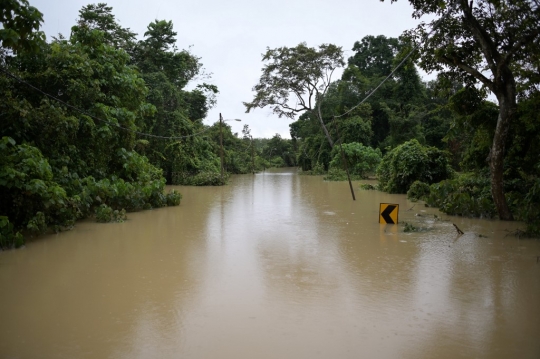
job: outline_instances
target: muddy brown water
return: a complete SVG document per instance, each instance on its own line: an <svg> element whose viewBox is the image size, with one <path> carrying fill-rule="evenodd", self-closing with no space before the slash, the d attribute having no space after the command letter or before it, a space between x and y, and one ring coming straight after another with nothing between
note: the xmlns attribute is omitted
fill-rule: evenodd
<svg viewBox="0 0 540 359"><path fill-rule="evenodd" d="M521 224L453 217L408 201L405 196L356 190L357 200L352 202L347 183L324 182L320 177L299 176L294 169L233 177L229 186L207 188L179 187L184 197L181 206L129 214L126 223L100 224L89 221L77 224L74 230L34 240L18 251L0 252L0 358L439 358L540 358L540 240L520 240L507 234ZM379 225L378 218L379 202L400 204L399 220L421 228L420 232L404 233L402 225ZM466 234L459 237L451 223L458 225Z"/></svg>

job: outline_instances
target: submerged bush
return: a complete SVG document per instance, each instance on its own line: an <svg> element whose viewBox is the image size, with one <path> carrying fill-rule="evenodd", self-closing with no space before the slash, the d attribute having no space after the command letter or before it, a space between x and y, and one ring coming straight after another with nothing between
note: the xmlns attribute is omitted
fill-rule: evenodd
<svg viewBox="0 0 540 359"><path fill-rule="evenodd" d="M317 162L316 163L311 170L305 171L304 170L303 174L310 175L321 175L326 174L323 163Z"/></svg>
<svg viewBox="0 0 540 359"><path fill-rule="evenodd" d="M362 183L359 185L360 189L365 190L378 190L378 185L366 184L367 183Z"/></svg>
<svg viewBox="0 0 540 359"><path fill-rule="evenodd" d="M414 181L421 181L429 184L436 183L449 178L453 177L453 171L449 164L447 153L436 148L423 146L415 139L413 139L393 149L385 155L377 170L381 190L390 193L406 193Z"/></svg>
<svg viewBox="0 0 540 359"><path fill-rule="evenodd" d="M532 237L540 237L540 178L535 178L533 182L529 187L529 189L525 196L517 196L510 194L510 196L515 198L511 203L515 208L514 212L517 213L517 218L523 221L527 224L525 235Z"/></svg>
<svg viewBox="0 0 540 359"><path fill-rule="evenodd" d="M172 179L172 184L178 185L199 186L218 186L226 184L229 178L229 173L224 173L223 179L220 172L203 171L197 173L181 172L177 172L173 174Z"/></svg>
<svg viewBox="0 0 540 359"><path fill-rule="evenodd" d="M0 199L0 213L8 218L8 223L14 226L15 230L28 230L39 233L43 231L50 225L71 226L78 217L78 212L73 207L73 200L68 197L66 190L53 180L53 171L48 161L38 148L25 144L17 144L11 137L3 137L0 141Z"/></svg>
<svg viewBox="0 0 540 359"><path fill-rule="evenodd" d="M431 206L438 207L442 212L453 215L487 218L493 218L497 214L490 190L490 182L489 177L474 173L460 174L456 179L450 179L434 184L430 185L430 192L425 201Z"/></svg>
<svg viewBox="0 0 540 359"><path fill-rule="evenodd" d="M427 184L423 182L419 181L415 181L410 187L408 191L407 192L407 196L410 200L414 201L421 200L425 199L430 193L430 186Z"/></svg>
<svg viewBox="0 0 540 359"><path fill-rule="evenodd" d="M413 225L407 222L403 222L404 226L404 232L415 232L419 230L418 227L416 227Z"/></svg>
<svg viewBox="0 0 540 359"><path fill-rule="evenodd" d="M0 250L21 246L25 242L21 233L36 234L44 233L49 227L57 231L72 227L77 219L95 215L98 221L104 222L124 220L126 212L178 204L182 196L175 191L167 197L164 193L165 180L161 170L149 163L147 158L135 152L122 149L117 151L116 163L119 168L116 174L97 180L91 176L79 178L77 173L70 173L66 167L52 167L39 149L27 144L17 144L11 137L3 137L0 142L0 212L3 216L0 222Z"/></svg>
<svg viewBox="0 0 540 359"><path fill-rule="evenodd" d="M166 200L167 206L177 206L179 205L182 198L182 196L179 192L174 189L172 189L166 196Z"/></svg>
<svg viewBox="0 0 540 359"><path fill-rule="evenodd" d="M439 208L442 212L452 215L485 218L496 218L497 212L491 194L491 184L488 174L484 173L469 173L461 174L454 179L450 179L431 185L428 194L419 195L425 191L425 184L416 183L411 186L409 193L414 192L414 196L426 201L428 205ZM532 180L516 180L508 181L507 186L515 189L507 191L506 196L516 219L526 223L526 231L518 231L522 236L531 237L540 237L540 179L536 178Z"/></svg>
<svg viewBox="0 0 540 359"><path fill-rule="evenodd" d="M4 216L0 216L0 250L2 250L21 247L24 243L24 238L20 232L15 232L13 224L9 221L8 217Z"/></svg>
<svg viewBox="0 0 540 359"><path fill-rule="evenodd" d="M112 222L123 222L127 219L126 215L126 211L124 209L118 210L114 210L110 207L104 204L96 208L95 213L97 222L105 223Z"/></svg>
<svg viewBox="0 0 540 359"><path fill-rule="evenodd" d="M327 181L346 181L347 179L347 175L345 170L338 168L330 168L328 172L324 177L323 179Z"/></svg>

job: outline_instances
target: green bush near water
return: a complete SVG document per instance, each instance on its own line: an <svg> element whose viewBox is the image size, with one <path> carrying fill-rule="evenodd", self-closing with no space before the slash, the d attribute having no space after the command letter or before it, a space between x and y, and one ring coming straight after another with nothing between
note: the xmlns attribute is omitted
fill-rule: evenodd
<svg viewBox="0 0 540 359"><path fill-rule="evenodd" d="M430 186L427 184L423 182L419 181L415 181L410 187L408 191L407 192L407 197L412 201L422 200L427 197L430 193Z"/></svg>
<svg viewBox="0 0 540 359"><path fill-rule="evenodd" d="M527 224L526 233L529 236L540 237L540 178L535 178L533 183L524 197L520 198L518 196L510 203L517 208L518 217ZM510 198L515 197L510 194Z"/></svg>
<svg viewBox="0 0 540 359"><path fill-rule="evenodd" d="M105 223L110 222L124 222L127 218L125 209L119 210L114 210L110 207L104 204L96 208L95 213L97 222Z"/></svg>
<svg viewBox="0 0 540 359"><path fill-rule="evenodd" d="M434 147L422 146L415 138L398 146L385 155L377 170L381 190L390 193L406 193L414 181L421 181L430 184L439 182L452 177L454 173L449 164L447 153Z"/></svg>
<svg viewBox="0 0 540 359"><path fill-rule="evenodd" d="M21 247L24 243L24 239L21 233L17 231L17 232L14 231L14 227L13 225L6 216L0 216L0 250L2 250Z"/></svg>
<svg viewBox="0 0 540 359"><path fill-rule="evenodd" d="M448 214L472 217L489 218L493 218L496 214L496 210L492 198L490 190L490 182L488 177L479 175L474 173L468 173L460 175L454 179L445 180L430 186L430 193L425 199L429 206L437 207L443 212Z"/></svg>
<svg viewBox="0 0 540 359"><path fill-rule="evenodd" d="M166 196L166 200L167 206L177 206L180 204L182 197L181 193L179 192L174 189L172 189Z"/></svg>
<svg viewBox="0 0 540 359"><path fill-rule="evenodd" d="M173 190L165 196L164 192L165 180L161 174L161 170L149 163L147 158L136 153L120 149L117 154L117 159L121 169L114 175L96 181L91 175L80 179L76 173L69 173L65 170L53 168L38 148L25 144L17 144L11 137L3 137L0 141L0 193L2 200L0 207L2 214L8 214L0 217L0 249L7 249L21 246L25 243L21 233L36 234L43 233L50 228L56 231L72 227L77 219L84 218L95 214L97 220L102 222L117 221L125 216L125 212L180 204L181 194Z"/></svg>
<svg viewBox="0 0 540 359"><path fill-rule="evenodd" d="M365 190L378 190L378 184L376 185L369 184L363 183L362 182L359 186L360 189Z"/></svg>
<svg viewBox="0 0 540 359"><path fill-rule="evenodd" d="M408 197L423 200L430 206L439 208L442 212L452 215L485 218L496 218L497 212L492 198L490 181L487 173L477 172L461 174L452 179L445 180L427 187L425 183L417 182L413 183L408 192ZM507 198L517 219L526 223L525 236L534 237L540 236L540 178L527 179L509 181L508 185Z"/></svg>
<svg viewBox="0 0 540 359"><path fill-rule="evenodd" d="M220 186L226 184L230 176L228 173L224 173L223 178L220 172L203 171L195 174L185 172L177 173L173 174L173 178L172 183L176 185L199 186Z"/></svg>
<svg viewBox="0 0 540 359"><path fill-rule="evenodd" d="M336 177L332 180L346 180L346 175L344 178L330 173L333 170L341 170L344 168L343 159L341 152L341 148L342 148L349 167L349 174L355 178L362 179L367 178L369 174L374 173L382 158L381 150L369 147L357 142L353 142L351 143L346 143L341 146L336 146L333 148L331 153L332 157L329 167L329 177Z"/></svg>
<svg viewBox="0 0 540 359"><path fill-rule="evenodd" d="M303 175L322 175L326 174L326 172L322 163L317 162L313 167L311 170L307 170L302 172Z"/></svg>

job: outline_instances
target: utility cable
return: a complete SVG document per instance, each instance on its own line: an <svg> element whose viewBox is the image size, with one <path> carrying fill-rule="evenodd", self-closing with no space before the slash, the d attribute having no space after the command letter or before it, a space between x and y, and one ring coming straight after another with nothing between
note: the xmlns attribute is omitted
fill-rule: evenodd
<svg viewBox="0 0 540 359"><path fill-rule="evenodd" d="M189 135L181 136L162 136L145 133L130 129L114 123L104 120L92 115L87 112L72 105L54 96L47 93L33 85L11 73L2 66L0 66L0 70L8 76L42 94L52 99L57 102L62 104L69 108L89 117L93 119L121 129L142 136L153 138L173 140L183 139L191 137L196 136L210 130L211 126L207 128L202 131Z"/></svg>
<svg viewBox="0 0 540 359"><path fill-rule="evenodd" d="M394 74L405 62L418 48L421 43L426 42L433 33L444 19L449 16L454 7L457 2L454 2L444 16L441 17L433 26L431 31L425 35L421 41L415 45L411 50L402 60L391 72L391 73L382 80L373 90L369 92L367 96L356 105L344 113L343 114L334 116L334 118L339 118L344 116L348 114L361 105L375 93L387 80L391 78Z"/></svg>

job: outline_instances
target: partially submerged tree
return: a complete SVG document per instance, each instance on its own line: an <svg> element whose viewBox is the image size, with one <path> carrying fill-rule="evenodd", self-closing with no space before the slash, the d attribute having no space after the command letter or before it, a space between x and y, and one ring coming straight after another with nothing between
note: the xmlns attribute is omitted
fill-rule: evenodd
<svg viewBox="0 0 540 359"><path fill-rule="evenodd" d="M409 35L418 41L421 55L421 66L424 70L444 72L449 77L473 86L479 82L496 96L499 106L499 114L488 160L491 174L491 191L500 219L512 221L513 217L506 200L503 187L503 161L510 128L516 119L518 90L515 82L531 83L525 79L520 79L520 74L535 73L526 70L534 67L532 54L537 54L540 42L540 3L535 0L504 0L500 1L488 0L448 0L435 2L428 0L409 0L414 9L413 17L419 18L425 15L439 15L430 25L434 29L430 40L420 43L429 29L422 23L415 31L411 31ZM534 91L537 82L523 91Z"/></svg>
<svg viewBox="0 0 540 359"><path fill-rule="evenodd" d="M281 117L293 118L298 114L306 111L315 113L331 147L334 143L323 120L321 109L322 100L330 86L332 75L336 68L344 66L343 53L341 48L331 44L320 45L318 49L308 47L304 42L297 46L292 48L284 47L273 49L267 48L267 52L263 56L263 61L269 62L264 66L259 83L252 88L256 93L252 102L245 102L246 112L250 112L253 108L262 108L269 106L275 114ZM292 98L295 104L290 103Z"/></svg>

